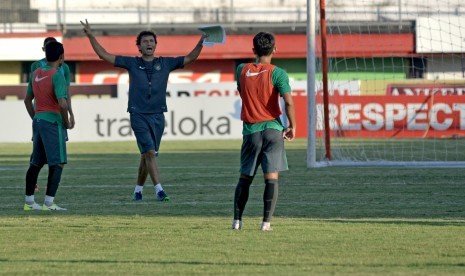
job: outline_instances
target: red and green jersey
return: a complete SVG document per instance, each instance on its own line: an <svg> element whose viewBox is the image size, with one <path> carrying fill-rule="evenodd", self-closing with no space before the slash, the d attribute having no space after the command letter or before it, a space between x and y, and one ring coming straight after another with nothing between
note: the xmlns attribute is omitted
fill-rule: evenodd
<svg viewBox="0 0 465 276"><path fill-rule="evenodd" d="M55 68L46 65L35 70L30 79L27 91L27 95L33 95L36 103L35 112L35 118L42 119L53 123L58 122L62 123L62 118L58 102L58 99L67 98L66 82L63 75Z"/></svg>
<svg viewBox="0 0 465 276"><path fill-rule="evenodd" d="M69 88L70 84L70 71L69 67L66 63L62 63L64 64L58 68L58 71L64 76L66 83L66 84ZM33 74L36 69L43 67L47 65L46 59L44 57L43 59L35 61L35 62L31 64L31 68L30 69L31 75Z"/></svg>
<svg viewBox="0 0 465 276"><path fill-rule="evenodd" d="M287 73L282 69L271 64L245 63L247 64L240 64L236 70L237 88L240 93L242 101L241 119L244 121L243 134L246 135L269 128L276 129L282 131L283 127L279 117L282 113L279 103L280 96L286 93L290 93L291 89Z"/></svg>

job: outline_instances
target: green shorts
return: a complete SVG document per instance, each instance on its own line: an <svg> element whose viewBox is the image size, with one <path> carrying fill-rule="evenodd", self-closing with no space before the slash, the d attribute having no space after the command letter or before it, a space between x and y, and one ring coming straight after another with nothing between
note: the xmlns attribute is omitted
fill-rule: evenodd
<svg viewBox="0 0 465 276"><path fill-rule="evenodd" d="M42 119L33 118L33 151L31 155L30 163L37 166L42 166L47 163L50 166L67 163L66 143L67 139L67 131L61 123L52 123Z"/></svg>
<svg viewBox="0 0 465 276"><path fill-rule="evenodd" d="M261 165L263 173L270 173L288 170L288 167L286 155L284 147L284 140L282 136L282 132L274 129L264 129L266 130L243 136L243 141L241 151L241 165L240 172L245 175L251 176L255 176L258 168Z"/></svg>

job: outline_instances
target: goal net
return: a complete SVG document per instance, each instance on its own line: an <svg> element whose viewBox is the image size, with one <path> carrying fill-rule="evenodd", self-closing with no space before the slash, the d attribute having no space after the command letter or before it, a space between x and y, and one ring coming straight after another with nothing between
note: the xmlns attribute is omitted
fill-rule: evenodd
<svg viewBox="0 0 465 276"><path fill-rule="evenodd" d="M321 28L317 28L316 120L315 129L317 139L316 146L316 166L335 165L389 165L422 166L465 166L465 3L461 0L360 0L356 1L326 0L323 5L317 7L317 19L326 18L326 36ZM327 62L327 92L323 85L325 62ZM326 59L321 58L324 50L320 40L326 41ZM328 94L326 104L323 96Z"/></svg>

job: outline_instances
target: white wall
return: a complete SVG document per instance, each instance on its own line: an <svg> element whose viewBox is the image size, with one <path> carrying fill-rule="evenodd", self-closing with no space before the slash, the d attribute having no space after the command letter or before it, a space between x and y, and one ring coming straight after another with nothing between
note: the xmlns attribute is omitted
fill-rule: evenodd
<svg viewBox="0 0 465 276"><path fill-rule="evenodd" d="M230 83L175 84L168 86L168 90L173 92L173 96L167 99L168 111L165 115L167 125L165 132L164 139L173 140L227 139L237 139L242 137L242 122L240 118L240 97L229 92L227 96L225 91L235 91L236 85L235 81ZM68 132L70 141L78 142L85 141L116 141L135 140L130 128L129 115L126 111L127 107L127 98L126 93L122 92L118 98L106 99L80 99L72 101L76 122L76 127ZM11 101L0 101L0 142L29 142L32 136L31 121L25 109L23 101ZM191 96L176 96L175 91L188 91ZM119 92L128 91L128 84L118 86ZM195 96L195 91L207 91L207 93ZM218 91L221 96L215 93L211 91Z"/></svg>
<svg viewBox="0 0 465 276"><path fill-rule="evenodd" d="M67 9L122 9L147 8L147 0L94 0L65 0L65 5ZM150 0L151 9L165 9L170 8L174 9L185 8L226 8L231 6L231 0ZM257 0L253 1L245 0L233 0L234 7L241 8L260 7L264 8L275 7L287 7L306 6L307 0ZM35 9L48 9L56 7L57 0L30 0L31 7ZM58 0L60 7L63 5L63 0Z"/></svg>
<svg viewBox="0 0 465 276"><path fill-rule="evenodd" d="M60 23L75 24L86 18L97 24L121 24L125 23L138 24L148 23L146 10L149 2L150 8L150 23L181 23L214 22L217 18L216 10L223 12L220 16L223 23L231 21L229 10L233 7L235 12L233 20L237 22L271 21L276 22L306 22L306 13L307 0L257 0L253 1L245 0L148 0L103 0L99 1L91 0L31 0L31 7L39 10L39 24L55 24L59 21ZM462 0L362 0L355 1L338 0L326 0L326 7L327 18L333 21L403 21L414 20L420 16L429 16L441 14L453 15L457 13L465 13L465 7ZM56 10L65 11L58 21Z"/></svg>

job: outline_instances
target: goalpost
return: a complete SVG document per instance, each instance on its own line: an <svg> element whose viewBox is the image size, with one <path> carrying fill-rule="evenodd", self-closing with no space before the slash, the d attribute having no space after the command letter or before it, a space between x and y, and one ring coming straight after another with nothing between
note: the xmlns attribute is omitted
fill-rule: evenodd
<svg viewBox="0 0 465 276"><path fill-rule="evenodd" d="M309 55L307 60L308 78L308 126L309 134L307 167L336 165L359 166L367 165L380 166L450 166L465 167L465 4L460 0L360 0L356 1L334 0L307 0L308 18ZM311 76L312 47L315 43L316 78L313 86ZM312 23L316 30L316 37L312 40ZM312 12L312 5L316 5L316 12ZM318 24L313 24L315 17Z"/></svg>

